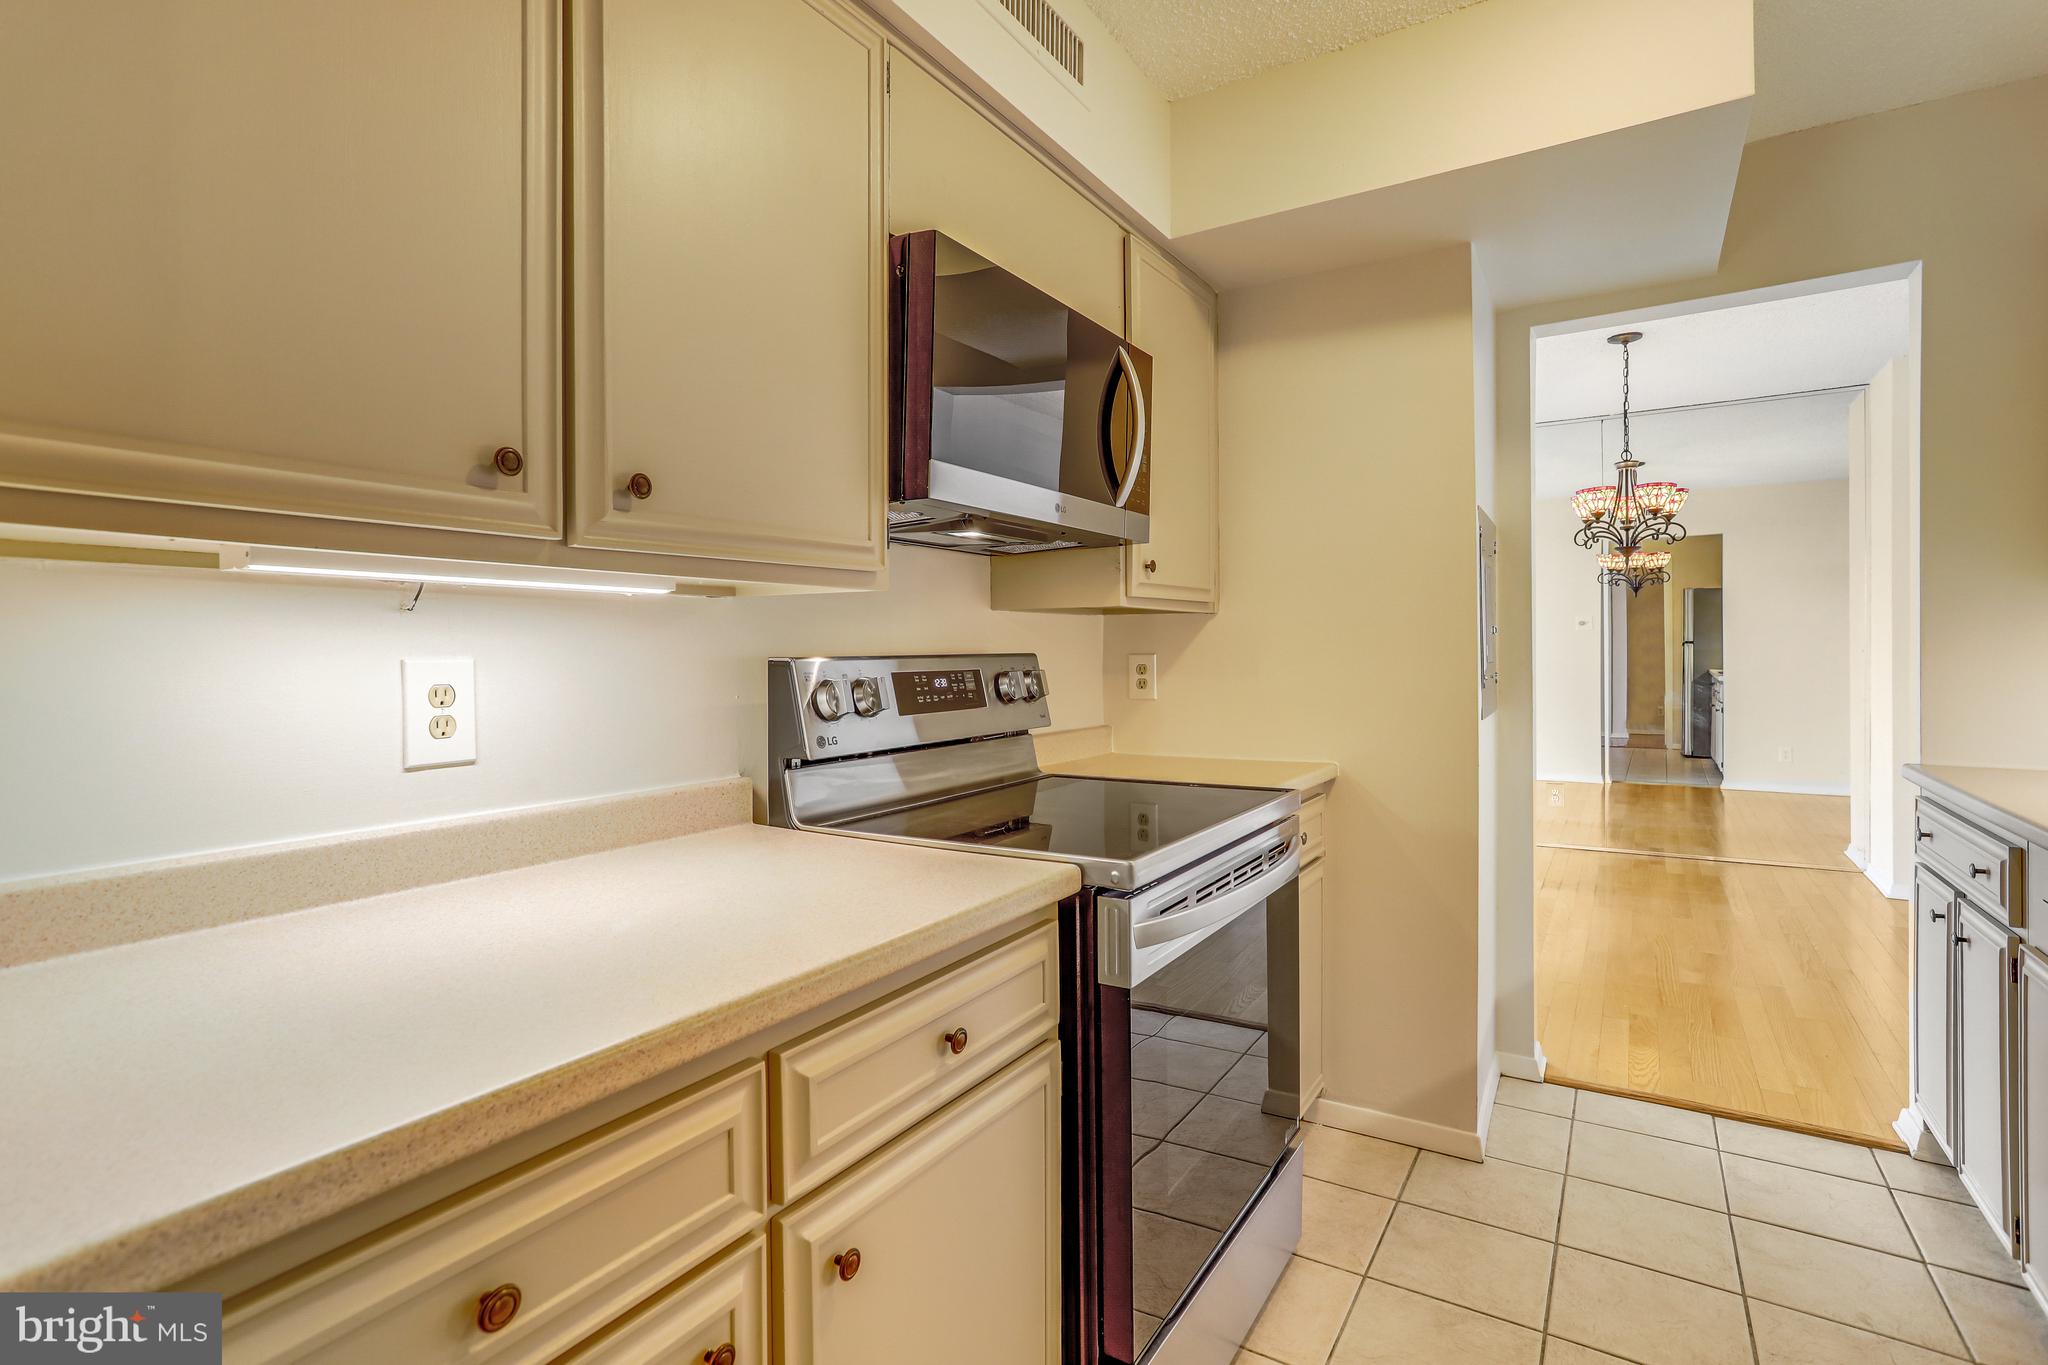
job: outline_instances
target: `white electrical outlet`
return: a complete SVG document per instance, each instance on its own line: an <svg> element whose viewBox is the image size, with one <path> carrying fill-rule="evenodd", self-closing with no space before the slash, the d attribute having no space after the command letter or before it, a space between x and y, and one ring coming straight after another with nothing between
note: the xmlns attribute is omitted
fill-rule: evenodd
<svg viewBox="0 0 2048 1365"><path fill-rule="evenodd" d="M1135 700L1155 700L1158 694L1159 674L1156 654L1134 654L1128 656L1127 696Z"/></svg>
<svg viewBox="0 0 2048 1365"><path fill-rule="evenodd" d="M1787 746L1778 748L1777 755L1778 762L1782 764L1788 764L1793 761L1794 751L1792 747Z"/></svg>
<svg viewBox="0 0 2048 1365"><path fill-rule="evenodd" d="M474 664L470 658L402 659L401 663L402 717L402 760L405 771L476 763L477 753Z"/></svg>

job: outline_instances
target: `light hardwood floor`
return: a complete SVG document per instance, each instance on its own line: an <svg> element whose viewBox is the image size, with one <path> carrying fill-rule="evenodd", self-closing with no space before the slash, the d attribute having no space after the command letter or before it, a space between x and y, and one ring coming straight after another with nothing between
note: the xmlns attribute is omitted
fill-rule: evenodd
<svg viewBox="0 0 2048 1365"><path fill-rule="evenodd" d="M1536 917L1538 1031L1554 1078L1899 1145L1889 1127L1906 1098L1909 959L1907 906L1884 899L1840 854L1847 838L1847 800L1672 787L1544 783L1537 786Z"/></svg>

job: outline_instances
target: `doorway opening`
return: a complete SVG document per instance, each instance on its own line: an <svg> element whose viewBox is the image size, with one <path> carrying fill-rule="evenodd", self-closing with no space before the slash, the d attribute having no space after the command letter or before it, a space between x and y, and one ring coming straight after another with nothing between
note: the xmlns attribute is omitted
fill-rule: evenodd
<svg viewBox="0 0 2048 1365"><path fill-rule="evenodd" d="M1911 797L1897 769L1918 753L1918 269L1910 266L1537 328L1531 339L1531 635L1534 688L1537 1036L1554 1079L1863 1142L1898 1146L1890 1125L1908 1100L1908 921ZM1609 335L1636 330L1632 456L1644 462L1638 477L1687 487L1664 575L1630 586L1601 583L1593 554L1572 540L1582 521L1574 492L1615 482L1620 391Z"/></svg>

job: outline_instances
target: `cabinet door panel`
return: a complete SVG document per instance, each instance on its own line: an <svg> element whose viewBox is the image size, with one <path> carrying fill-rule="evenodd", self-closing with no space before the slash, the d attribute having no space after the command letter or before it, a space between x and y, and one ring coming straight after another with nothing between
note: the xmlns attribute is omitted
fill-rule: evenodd
<svg viewBox="0 0 2048 1365"><path fill-rule="evenodd" d="M1916 869L1914 890L1913 1063L1915 1092L1922 1115L1942 1148L1954 1155L1950 1062L1952 1049L1951 954L1957 916L1954 893L1942 882Z"/></svg>
<svg viewBox="0 0 2048 1365"><path fill-rule="evenodd" d="M2023 1261L2036 1287L2048 1291L2048 958L2030 950L2024 955L2021 976L2020 1020L2021 1032L2021 1201Z"/></svg>
<svg viewBox="0 0 2048 1365"><path fill-rule="evenodd" d="M353 0L345 5L299 0L23 0L10 4L0 54L0 176L9 206L0 216L0 316L0 486L541 536L559 535L557 166L560 39L555 7L544 0ZM508 477L492 465L499 446L520 450L522 469Z"/></svg>
<svg viewBox="0 0 2048 1365"><path fill-rule="evenodd" d="M1058 1044L1047 1043L778 1219L775 1224L781 1360L788 1365L1051 1365L1059 1359L1060 1264ZM834 1258L858 1249L858 1271L846 1279Z"/></svg>
<svg viewBox="0 0 2048 1365"><path fill-rule="evenodd" d="M2006 1042L2009 942L2003 927L1968 902L1959 902L1960 922L1957 962L1956 1132L1958 1173L1999 1228L2006 1225L2007 1060L2011 1054Z"/></svg>
<svg viewBox="0 0 2048 1365"><path fill-rule="evenodd" d="M1325 864L1320 860L1302 870L1298 880L1300 951L1302 980L1300 1090L1304 1108L1319 1094L1324 1084L1323 1035L1323 948L1325 880Z"/></svg>
<svg viewBox="0 0 2048 1365"><path fill-rule="evenodd" d="M554 1365L702 1365L715 1360L721 1348L732 1347L734 1365L764 1365L768 1358L767 1253L764 1238L755 1236L730 1253L655 1296L576 1349L558 1358Z"/></svg>
<svg viewBox="0 0 2048 1365"><path fill-rule="evenodd" d="M1212 292L1134 237L1128 241L1129 321L1131 341L1154 357L1150 444L1152 455L1150 541L1127 549L1128 593L1134 598L1213 602L1216 590L1217 508L1216 308Z"/></svg>
<svg viewBox="0 0 2048 1365"><path fill-rule="evenodd" d="M584 545L828 568L879 569L884 548L884 240L882 209L883 60L880 34L835 0L582 0L576 7L576 463L571 540ZM643 497L627 491L644 474Z"/></svg>

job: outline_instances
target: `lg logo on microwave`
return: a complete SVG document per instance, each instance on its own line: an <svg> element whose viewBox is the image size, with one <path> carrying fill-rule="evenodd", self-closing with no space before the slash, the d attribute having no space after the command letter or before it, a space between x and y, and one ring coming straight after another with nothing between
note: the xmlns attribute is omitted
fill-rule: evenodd
<svg viewBox="0 0 2048 1365"><path fill-rule="evenodd" d="M0 1293L0 1358L8 1362L74 1361L83 1356L100 1361L145 1361L172 1364L221 1361L221 1295L202 1293L125 1294Z"/></svg>

